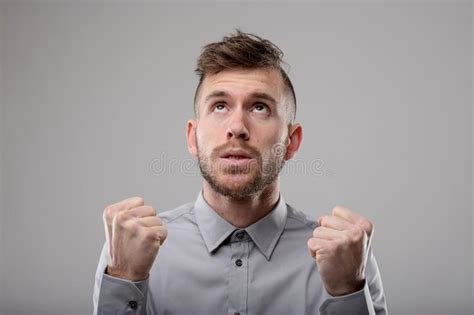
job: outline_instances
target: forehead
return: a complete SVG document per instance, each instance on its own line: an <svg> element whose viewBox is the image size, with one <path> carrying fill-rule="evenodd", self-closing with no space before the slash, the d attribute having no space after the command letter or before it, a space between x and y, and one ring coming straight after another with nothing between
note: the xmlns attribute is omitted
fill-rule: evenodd
<svg viewBox="0 0 474 315"><path fill-rule="evenodd" d="M282 97L283 85L283 80L281 75L276 69L232 69L222 71L216 74L206 76L206 77L202 83L200 96L201 100L205 100L206 96L217 90L222 90L235 97L244 97L256 92L261 93L266 93L272 96L275 100L279 101Z"/></svg>

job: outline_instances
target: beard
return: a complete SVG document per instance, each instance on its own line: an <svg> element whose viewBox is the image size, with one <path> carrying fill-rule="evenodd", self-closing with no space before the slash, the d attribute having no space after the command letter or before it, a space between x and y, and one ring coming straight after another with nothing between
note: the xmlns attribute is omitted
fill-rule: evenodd
<svg viewBox="0 0 474 315"><path fill-rule="evenodd" d="M210 155L205 155L199 145L199 141L195 140L198 153L198 162L201 173L204 178L214 191L224 196L237 200L241 200L256 194L262 191L276 180L285 163L286 145L288 138L285 141L276 143L264 159L261 154L257 149L243 143L234 145L250 153L253 159L246 166L228 165L222 165L218 163L220 159L221 153L233 146L226 144L218 147L213 150ZM244 181L234 181L240 177L249 177ZM229 176L230 180L221 179L224 176Z"/></svg>

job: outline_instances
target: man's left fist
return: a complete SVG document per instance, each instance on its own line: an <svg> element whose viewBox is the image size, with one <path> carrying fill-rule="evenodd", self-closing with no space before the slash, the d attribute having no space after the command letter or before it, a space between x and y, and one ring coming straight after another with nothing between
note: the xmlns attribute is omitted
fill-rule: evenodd
<svg viewBox="0 0 474 315"><path fill-rule="evenodd" d="M362 289L365 283L365 266L368 253L374 228L373 223L367 219L342 206L337 206L333 208L332 215L327 215L323 216L318 219L319 226L314 229L313 233L313 237L308 240L307 244L311 254L315 258L321 278L328 293L333 296L339 296L349 294Z"/></svg>

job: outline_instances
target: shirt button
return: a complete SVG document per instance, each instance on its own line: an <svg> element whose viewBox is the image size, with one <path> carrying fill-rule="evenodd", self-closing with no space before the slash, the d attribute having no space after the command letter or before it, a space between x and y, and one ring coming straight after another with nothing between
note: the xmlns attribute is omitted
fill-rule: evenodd
<svg viewBox="0 0 474 315"><path fill-rule="evenodd" d="M241 259L237 259L235 262L236 266L241 267L243 263Z"/></svg>
<svg viewBox="0 0 474 315"><path fill-rule="evenodd" d="M133 301L129 301L129 303L128 303L130 307L130 308L135 309L137 308L138 304L136 301L132 300Z"/></svg>
<svg viewBox="0 0 474 315"><path fill-rule="evenodd" d="M245 231L244 233L244 231L240 231L236 233L236 235L237 239L241 240L244 236Z"/></svg>

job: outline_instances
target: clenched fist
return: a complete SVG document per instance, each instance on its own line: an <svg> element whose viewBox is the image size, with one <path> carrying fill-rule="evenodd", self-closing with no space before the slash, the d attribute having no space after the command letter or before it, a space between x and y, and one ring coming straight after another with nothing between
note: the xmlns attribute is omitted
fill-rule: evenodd
<svg viewBox="0 0 474 315"><path fill-rule="evenodd" d="M167 231L163 225L161 219L156 215L156 211L150 206L145 206L143 198L139 197L132 197L115 204L106 207L103 213L103 219L108 246L108 264L106 273L112 276L132 281L138 281L147 279L152 266L160 247L166 239Z"/></svg>
<svg viewBox="0 0 474 315"><path fill-rule="evenodd" d="M318 219L319 225L313 232L313 237L308 240L307 244L311 254L315 258L321 278L328 293L334 296L340 296L355 292L363 288L365 281L365 266L373 232L373 224L367 219L346 208L339 206L333 208L332 215L327 215Z"/></svg>

